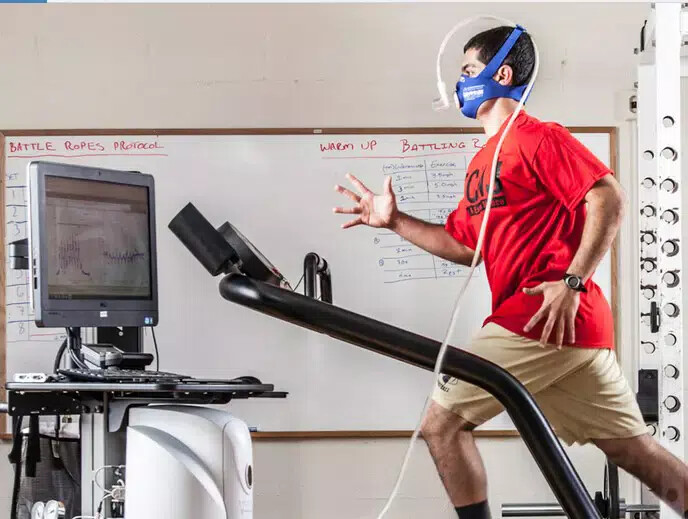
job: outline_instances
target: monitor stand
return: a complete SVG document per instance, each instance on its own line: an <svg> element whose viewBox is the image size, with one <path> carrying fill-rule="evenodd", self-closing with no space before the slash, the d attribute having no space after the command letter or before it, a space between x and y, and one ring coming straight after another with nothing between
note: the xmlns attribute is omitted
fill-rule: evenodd
<svg viewBox="0 0 688 519"><path fill-rule="evenodd" d="M127 369L144 369L151 364L156 359L153 355L142 351L142 342L140 339L142 332L142 328L129 328L135 332L131 332L126 336L129 341L129 349L120 348L125 353L116 367ZM82 341L81 332L81 327L69 327L67 330L67 351L74 352L75 356L84 364L80 367L74 362L71 353L68 358L68 366L71 368L97 368L100 366L90 366L82 354L82 348L90 345ZM117 342L111 342L105 339L102 334L98 333L96 344L120 346ZM116 338L118 328L114 328L115 332L110 332L111 337ZM135 339L138 343L138 348L134 350L132 343ZM96 330L100 332L100 327Z"/></svg>
<svg viewBox="0 0 688 519"><path fill-rule="evenodd" d="M82 343L81 334L81 327L71 327L67 329L67 355L68 353L67 362L67 366L71 368L79 368L79 367L72 358L72 351L78 359L82 359L81 352L81 347Z"/></svg>
<svg viewBox="0 0 688 519"><path fill-rule="evenodd" d="M123 351L133 353L139 353L143 352L143 328L139 327L97 327L96 341L99 343L111 344Z"/></svg>

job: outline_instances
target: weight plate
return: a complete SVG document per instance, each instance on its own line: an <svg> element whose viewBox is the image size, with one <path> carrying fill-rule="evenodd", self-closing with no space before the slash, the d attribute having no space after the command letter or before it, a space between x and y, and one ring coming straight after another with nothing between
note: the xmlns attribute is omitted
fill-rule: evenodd
<svg viewBox="0 0 688 519"><path fill-rule="evenodd" d="M621 510L619 496L619 488L618 469L616 465L607 459L604 474L604 500L606 501L608 514L606 517L610 519L623 519L624 515L621 515Z"/></svg>

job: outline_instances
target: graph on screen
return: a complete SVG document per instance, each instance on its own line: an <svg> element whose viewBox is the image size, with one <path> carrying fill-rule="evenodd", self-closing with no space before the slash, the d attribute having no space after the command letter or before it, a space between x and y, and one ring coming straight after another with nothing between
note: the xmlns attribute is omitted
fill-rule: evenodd
<svg viewBox="0 0 688 519"><path fill-rule="evenodd" d="M93 296L135 294L143 297L150 293L148 228L148 215L144 212L132 211L129 204L108 203L54 197L47 205L49 228L49 292L56 297L72 295Z"/></svg>

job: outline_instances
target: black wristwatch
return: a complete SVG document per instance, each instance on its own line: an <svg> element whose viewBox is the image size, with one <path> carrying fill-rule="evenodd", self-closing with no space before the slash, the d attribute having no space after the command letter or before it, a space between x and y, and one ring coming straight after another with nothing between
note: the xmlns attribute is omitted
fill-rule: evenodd
<svg viewBox="0 0 688 519"><path fill-rule="evenodd" d="M567 286L573 290L580 292L587 293L587 290L584 285L582 278L579 276L567 273L566 272L563 279Z"/></svg>

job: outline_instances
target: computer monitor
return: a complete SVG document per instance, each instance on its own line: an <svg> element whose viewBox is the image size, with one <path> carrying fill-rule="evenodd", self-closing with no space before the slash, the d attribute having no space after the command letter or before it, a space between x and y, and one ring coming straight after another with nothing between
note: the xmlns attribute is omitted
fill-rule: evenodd
<svg viewBox="0 0 688 519"><path fill-rule="evenodd" d="M154 184L153 176L136 172L37 161L29 163L28 170L30 235L29 240L30 266L32 270L32 299L36 324L43 327L122 326L148 326L157 324L158 316Z"/></svg>

